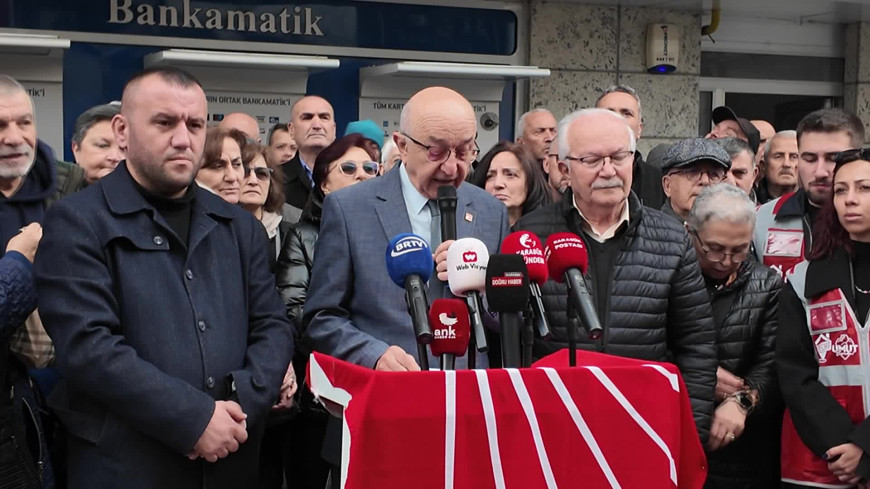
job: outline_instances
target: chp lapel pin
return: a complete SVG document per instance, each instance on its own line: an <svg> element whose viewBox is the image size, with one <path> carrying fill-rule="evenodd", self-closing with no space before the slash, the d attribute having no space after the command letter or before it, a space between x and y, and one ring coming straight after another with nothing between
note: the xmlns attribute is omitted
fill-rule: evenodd
<svg viewBox="0 0 870 489"><path fill-rule="evenodd" d="M470 223L473 222L474 215L469 212L466 212L464 217L465 221Z"/></svg>

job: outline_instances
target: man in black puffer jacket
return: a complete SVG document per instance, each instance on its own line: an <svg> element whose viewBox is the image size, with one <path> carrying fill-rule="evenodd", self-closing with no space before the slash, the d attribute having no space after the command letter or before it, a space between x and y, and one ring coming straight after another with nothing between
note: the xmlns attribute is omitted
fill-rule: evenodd
<svg viewBox="0 0 870 489"><path fill-rule="evenodd" d="M516 229L532 231L544 241L552 233L569 232L579 235L587 245L591 259L586 281L604 331L601 340L580 339L579 348L633 358L674 362L680 370L687 388L701 442L706 444L710 426L717 366L715 335L709 298L706 293L694 248L685 229L676 221L660 212L643 206L631 189L635 139L626 122L619 116L603 109L586 109L566 116L560 124L559 167L570 174L571 189L562 200L523 217L517 224ZM544 302L552 332L549 340L535 339L534 354L538 358L567 346L567 294L565 286L549 280L543 287Z"/></svg>

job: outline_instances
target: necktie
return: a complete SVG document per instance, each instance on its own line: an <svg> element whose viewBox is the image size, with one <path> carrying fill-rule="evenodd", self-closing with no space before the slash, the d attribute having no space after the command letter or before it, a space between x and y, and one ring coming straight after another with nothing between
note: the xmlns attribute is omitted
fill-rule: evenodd
<svg viewBox="0 0 870 489"><path fill-rule="evenodd" d="M429 200L427 204L431 216L430 229L430 245L433 255L441 242L440 221L440 211L437 200ZM437 277L437 272L433 270L433 275L429 281L429 298L430 302L437 298L442 298L444 285Z"/></svg>

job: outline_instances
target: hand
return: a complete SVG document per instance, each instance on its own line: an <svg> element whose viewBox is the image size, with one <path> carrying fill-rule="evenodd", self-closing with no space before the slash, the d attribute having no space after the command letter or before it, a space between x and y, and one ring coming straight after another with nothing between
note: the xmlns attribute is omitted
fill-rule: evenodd
<svg viewBox="0 0 870 489"><path fill-rule="evenodd" d="M40 224L34 222L21 229L19 233L11 238L7 243L6 252L15 251L19 252L32 263L34 259L38 244L43 234L42 229Z"/></svg>
<svg viewBox="0 0 870 489"><path fill-rule="evenodd" d="M383 371L419 371L421 370L413 356L406 353L401 347L395 346L390 346L378 360L374 370Z"/></svg>
<svg viewBox="0 0 870 489"><path fill-rule="evenodd" d="M732 442L744 432L746 416L738 405L736 401L732 400L728 400L719 405L714 412L713 419L708 447L710 451L714 451Z"/></svg>
<svg viewBox="0 0 870 489"><path fill-rule="evenodd" d="M440 281L445 282L448 280L447 269L447 251L455 240L448 240L443 242L438 246L433 255L433 260L435 261L436 267L437 277Z"/></svg>
<svg viewBox="0 0 870 489"><path fill-rule="evenodd" d="M289 409L293 406L294 400L293 396L298 391L298 386L294 368L292 362L289 364L282 383L281 389L278 402L272 407L272 411L277 411Z"/></svg>
<svg viewBox="0 0 870 489"><path fill-rule="evenodd" d="M717 371L716 398L721 401L739 391L745 389L745 384L743 380L724 369L718 366Z"/></svg>
<svg viewBox="0 0 870 489"><path fill-rule="evenodd" d="M861 448L852 443L847 443L830 448L825 454L827 460L831 460L828 464L828 469L842 481L850 481L856 478L861 479L854 474L864 452Z"/></svg>
<svg viewBox="0 0 870 489"><path fill-rule="evenodd" d="M192 453L188 454L188 458L193 459L201 457L210 462L215 462L238 450L239 446L247 440L246 421L247 416L239 405L232 401L215 401L215 408L210 421L205 430L197 442Z"/></svg>

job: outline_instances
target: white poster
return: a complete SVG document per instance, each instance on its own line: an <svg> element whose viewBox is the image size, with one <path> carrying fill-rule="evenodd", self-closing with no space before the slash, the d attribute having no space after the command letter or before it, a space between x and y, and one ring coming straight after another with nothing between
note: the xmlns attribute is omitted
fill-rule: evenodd
<svg viewBox="0 0 870 489"><path fill-rule="evenodd" d="M246 113L256 119L259 126L262 143L267 144L269 130L275 123L289 123L291 107L300 96L295 95L268 93L255 93L239 91L218 91L206 90L209 114L208 119L210 126L219 124L227 114L238 112Z"/></svg>
<svg viewBox="0 0 870 489"><path fill-rule="evenodd" d="M21 81L33 101L38 138L49 144L54 151L56 159L64 160L64 152L68 143L63 134L63 93L62 82L47 82Z"/></svg>

